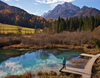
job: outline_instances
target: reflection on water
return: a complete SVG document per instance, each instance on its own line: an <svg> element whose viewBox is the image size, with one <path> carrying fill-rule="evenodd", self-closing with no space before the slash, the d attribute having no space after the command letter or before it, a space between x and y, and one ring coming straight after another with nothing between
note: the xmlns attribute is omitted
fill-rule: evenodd
<svg viewBox="0 0 100 78"><path fill-rule="evenodd" d="M53 71L59 72L59 70L62 66L62 57L66 57L67 62L67 64L70 59L71 61L71 59L76 57L79 56L80 53L75 51L62 51L55 49L52 49L48 50L40 50L33 52L29 52L25 54L18 57L14 57L10 58L5 61L3 61L0 65L0 77L2 77L8 75L19 75L29 71L32 72L36 73L37 71L42 70L40 71L45 71L49 72L51 70L55 70Z"/></svg>

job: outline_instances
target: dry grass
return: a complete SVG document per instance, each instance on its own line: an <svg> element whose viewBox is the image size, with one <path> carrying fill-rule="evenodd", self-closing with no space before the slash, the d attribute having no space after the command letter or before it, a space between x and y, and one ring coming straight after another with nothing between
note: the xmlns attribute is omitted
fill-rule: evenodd
<svg viewBox="0 0 100 78"><path fill-rule="evenodd" d="M78 59L80 60L72 60L72 63L78 63L76 62L81 63L86 61L84 60Z"/></svg>
<svg viewBox="0 0 100 78"><path fill-rule="evenodd" d="M100 76L100 56L96 61L93 66L92 73L92 78L99 78Z"/></svg>

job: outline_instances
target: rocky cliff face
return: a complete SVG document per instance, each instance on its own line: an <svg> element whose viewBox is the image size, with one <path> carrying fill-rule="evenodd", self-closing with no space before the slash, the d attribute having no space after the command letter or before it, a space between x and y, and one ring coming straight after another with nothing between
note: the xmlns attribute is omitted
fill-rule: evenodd
<svg viewBox="0 0 100 78"><path fill-rule="evenodd" d="M71 3L69 3L65 2L64 4L60 5L60 4L55 7L54 9L49 11L43 15L43 17L48 18L50 18L57 19L59 16L63 18L69 17L78 16L79 17L81 15L86 16L95 15L93 16L98 15L100 15L100 11L94 8L90 8L86 6L84 6L80 9L79 7L74 5Z"/></svg>

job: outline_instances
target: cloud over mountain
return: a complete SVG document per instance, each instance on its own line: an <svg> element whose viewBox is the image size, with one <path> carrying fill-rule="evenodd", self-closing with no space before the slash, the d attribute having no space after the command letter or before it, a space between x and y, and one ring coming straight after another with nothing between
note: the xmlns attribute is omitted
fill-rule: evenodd
<svg viewBox="0 0 100 78"><path fill-rule="evenodd" d="M51 4L61 2L71 2L75 0L34 0L37 2L47 4Z"/></svg>
<svg viewBox="0 0 100 78"><path fill-rule="evenodd" d="M7 2L8 1L13 1L11 0L3 0ZM14 1L18 1L20 0L16 0Z"/></svg>

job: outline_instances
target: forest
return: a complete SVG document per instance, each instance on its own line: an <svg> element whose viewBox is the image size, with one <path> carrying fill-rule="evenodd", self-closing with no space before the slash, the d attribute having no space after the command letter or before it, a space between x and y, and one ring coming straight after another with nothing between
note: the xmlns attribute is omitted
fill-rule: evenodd
<svg viewBox="0 0 100 78"><path fill-rule="evenodd" d="M45 27L49 28L49 31L59 33L63 31L77 31L75 30L83 31L87 31L88 30L93 31L96 26L97 28L100 24L100 16L96 15L97 16L93 16L87 17L89 16L83 17L82 15L79 17L72 17L64 19L59 17L59 18L52 23L46 24Z"/></svg>
<svg viewBox="0 0 100 78"><path fill-rule="evenodd" d="M5 12L1 11L0 12L0 18L3 18L1 19L0 19L0 23L7 24L20 26L25 27L31 28L35 28L36 25L37 27L38 28L42 28L47 22L48 24L48 22L45 18L36 16L34 15L28 14L30 13L22 12L12 12L8 10L3 11Z"/></svg>

